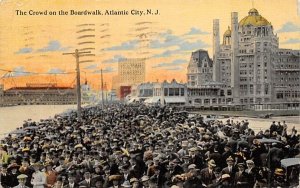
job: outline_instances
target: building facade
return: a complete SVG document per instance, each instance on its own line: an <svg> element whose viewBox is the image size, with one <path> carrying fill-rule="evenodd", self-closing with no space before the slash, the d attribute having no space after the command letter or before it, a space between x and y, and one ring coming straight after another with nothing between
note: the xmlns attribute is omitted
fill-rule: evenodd
<svg viewBox="0 0 300 188"><path fill-rule="evenodd" d="M142 103L156 105L185 105L187 102L187 88L186 84L179 83L175 80L170 81L172 82L163 81L165 82L142 83L134 86L132 90L131 91L130 98L128 102L133 103L137 102Z"/></svg>
<svg viewBox="0 0 300 188"><path fill-rule="evenodd" d="M134 84L137 84L145 82L145 59L143 58L131 58L129 59L120 59L118 63L118 71L119 81L121 85L128 85L130 86Z"/></svg>
<svg viewBox="0 0 300 188"><path fill-rule="evenodd" d="M231 13L231 26L224 32L222 44L220 44L219 20L213 20L213 81L223 83L224 85L224 93L226 98L232 98L234 104L261 104L281 102L298 102L299 106L300 96L300 90L299 83L300 71L299 67L300 61L300 50L282 49L279 48L279 39L275 33L272 24L260 14L256 9L252 8L244 18L238 21L238 14L235 12Z"/></svg>
<svg viewBox="0 0 300 188"><path fill-rule="evenodd" d="M202 106L211 106L225 104L227 99L225 99L224 90L225 84L218 82L213 81L213 62L209 56L208 52L204 50L198 50L194 52L193 51L190 59L187 70L187 83L188 101L188 105L197 106L201 107Z"/></svg>
<svg viewBox="0 0 300 188"><path fill-rule="evenodd" d="M192 52L192 54L188 65L187 80L187 86L190 87L196 87L201 85L212 80L213 78L213 73L212 66L213 68L213 63L209 56L207 51L201 50L197 50L199 51Z"/></svg>
<svg viewBox="0 0 300 188"><path fill-rule="evenodd" d="M145 71L146 73L145 66L145 58L126 58L122 59L119 59L118 64L118 80L117 89L118 95L120 99L124 99L128 93L128 92L122 92L126 88L132 87L135 84L139 84L145 82ZM130 94L130 89L129 91Z"/></svg>
<svg viewBox="0 0 300 188"><path fill-rule="evenodd" d="M76 104L76 88L66 87L59 87L55 84L27 84L27 87L14 87L6 90L0 89L0 106L21 105L38 105L43 104L47 105L66 104ZM2 91L2 96L1 94Z"/></svg>

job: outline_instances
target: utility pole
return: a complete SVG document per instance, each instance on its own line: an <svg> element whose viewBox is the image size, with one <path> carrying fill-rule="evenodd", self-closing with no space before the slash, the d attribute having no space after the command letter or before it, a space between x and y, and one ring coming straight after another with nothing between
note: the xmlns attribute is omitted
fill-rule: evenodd
<svg viewBox="0 0 300 188"><path fill-rule="evenodd" d="M102 100L102 106L104 109L104 91L103 93L104 89L103 84L103 79L102 68L101 71L101 92L102 96L101 94Z"/></svg>
<svg viewBox="0 0 300 188"><path fill-rule="evenodd" d="M76 61L76 85L77 101L77 117L80 122L81 120L81 94L80 77L80 69L79 62L80 64L79 58L81 54L88 54L92 52L88 51L84 52L79 52L77 48L74 53L63 53L63 55L73 55L75 57Z"/></svg>

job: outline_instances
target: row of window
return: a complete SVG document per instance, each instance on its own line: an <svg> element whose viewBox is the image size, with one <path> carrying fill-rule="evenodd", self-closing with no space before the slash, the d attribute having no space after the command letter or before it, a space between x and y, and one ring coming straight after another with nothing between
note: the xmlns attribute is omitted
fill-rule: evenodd
<svg viewBox="0 0 300 188"><path fill-rule="evenodd" d="M243 104L254 103L254 99L255 99L256 104L257 103L261 103L263 98L243 98L241 100L240 98L240 103ZM264 102L270 102L270 98L264 98Z"/></svg>
<svg viewBox="0 0 300 188"><path fill-rule="evenodd" d="M277 93L276 96L277 99L292 98L300 98L300 92L296 92L294 93Z"/></svg>
<svg viewBox="0 0 300 188"><path fill-rule="evenodd" d="M184 88L164 88L164 96L184 96Z"/></svg>

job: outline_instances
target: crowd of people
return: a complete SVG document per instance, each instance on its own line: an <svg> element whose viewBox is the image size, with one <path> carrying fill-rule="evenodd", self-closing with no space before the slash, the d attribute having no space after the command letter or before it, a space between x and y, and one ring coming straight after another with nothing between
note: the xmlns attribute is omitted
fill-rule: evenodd
<svg viewBox="0 0 300 188"><path fill-rule="evenodd" d="M75 111L65 115L57 115L51 119L45 119L38 122L24 122L23 128L9 135L1 140L0 152L1 176L1 186L5 188L9 187L58 188L75 188L79 187L112 188L124 187L141 188L190 188L213 187L219 188L234 187L247 187L288 186L285 169L281 168L280 160L286 158L296 158L300 156L299 135L294 127L288 134L285 122L273 122L265 131L261 131L256 134L249 126L248 121L235 122L231 119L225 122L219 121L207 121L200 115L189 116L187 112L177 107L143 106L130 106L122 104L115 104L104 107L96 106L82 109L82 118L78 119ZM294 168L293 172L289 172L289 177L298 178L300 168Z"/></svg>

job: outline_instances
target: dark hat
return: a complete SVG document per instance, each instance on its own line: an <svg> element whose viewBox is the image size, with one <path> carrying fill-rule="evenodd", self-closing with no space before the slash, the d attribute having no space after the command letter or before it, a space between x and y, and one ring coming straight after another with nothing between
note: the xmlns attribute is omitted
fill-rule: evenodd
<svg viewBox="0 0 300 188"><path fill-rule="evenodd" d="M242 167L245 168L245 167L244 163L238 163L237 165L238 167Z"/></svg>
<svg viewBox="0 0 300 188"><path fill-rule="evenodd" d="M109 177L109 181L120 181L122 178L122 176L120 175L110 175Z"/></svg>
<svg viewBox="0 0 300 188"><path fill-rule="evenodd" d="M19 169L20 166L16 163L14 163L8 166L9 171L10 170L15 169Z"/></svg>
<svg viewBox="0 0 300 188"><path fill-rule="evenodd" d="M235 160L231 157L233 156L229 156L226 160L227 161L233 161Z"/></svg>

